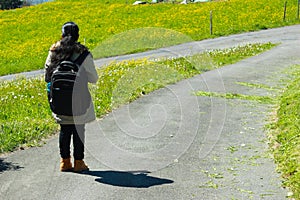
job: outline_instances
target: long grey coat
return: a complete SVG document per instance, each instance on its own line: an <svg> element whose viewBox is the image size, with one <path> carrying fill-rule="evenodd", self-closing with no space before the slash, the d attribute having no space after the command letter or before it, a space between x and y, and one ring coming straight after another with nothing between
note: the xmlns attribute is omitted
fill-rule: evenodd
<svg viewBox="0 0 300 200"><path fill-rule="evenodd" d="M83 124L96 120L94 106L92 100L90 106L85 114L80 116L71 116L57 115L53 112L52 114L57 123L62 124ZM96 83L98 79L98 75L95 66L93 58L91 54L89 54L83 62L81 66L79 67L84 67L87 73L88 81L90 83ZM50 67L51 61L50 56L51 58L52 51L49 51L49 53L45 63L45 69L47 69L49 65ZM75 60L79 55L78 54L74 54L71 58Z"/></svg>

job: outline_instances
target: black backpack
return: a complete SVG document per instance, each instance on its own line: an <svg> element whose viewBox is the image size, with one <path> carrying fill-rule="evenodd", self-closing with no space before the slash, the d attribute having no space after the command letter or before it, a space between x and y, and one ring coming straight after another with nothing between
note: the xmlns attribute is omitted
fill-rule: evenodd
<svg viewBox="0 0 300 200"><path fill-rule="evenodd" d="M89 51L84 51L75 61L67 60L63 61L56 67L51 76L51 84L50 88L49 99L50 107L53 113L60 115L73 116L77 116L85 114L90 105L91 101L91 97L90 93L88 89L88 81L86 72L84 68L80 68L80 66L85 59L89 53Z"/></svg>

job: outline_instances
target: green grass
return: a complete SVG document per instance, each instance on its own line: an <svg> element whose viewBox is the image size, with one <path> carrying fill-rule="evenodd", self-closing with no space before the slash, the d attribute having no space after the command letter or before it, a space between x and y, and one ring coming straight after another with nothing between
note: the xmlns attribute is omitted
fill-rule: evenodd
<svg viewBox="0 0 300 200"><path fill-rule="evenodd" d="M282 21L284 0L246 0L214 1L207 3L201 3L184 5L168 3L152 4L133 6L134 0L115 0L111 1L103 0L90 0L82 1L58 0L54 2L41 4L36 6L13 10L0 11L0 75L12 74L25 71L29 71L43 68L50 45L61 38L61 25L65 22L71 20L79 24L80 28L80 42L85 43L92 51L96 58L142 51L182 43L188 41L194 41L226 35L300 23L297 17L297 2L293 0L287 0L288 6L286 20ZM213 10L213 35L210 35L209 22L209 13Z"/></svg>
<svg viewBox="0 0 300 200"><path fill-rule="evenodd" d="M195 75L210 70L223 66L262 52L274 47L274 44L268 43L264 44L254 44L222 50L217 50L208 52L190 57L167 60L163 60L155 62L146 60L130 61L112 64L98 71L100 78L96 85L91 85L92 96L94 100L96 113L99 118L122 104L130 102L141 96L164 86ZM47 100L45 83L42 77L28 80L23 78L13 81L4 81L0 82L1 103L0 118L0 153L12 151L19 147L33 146L39 145L42 140L57 131L58 127L52 118Z"/></svg>
<svg viewBox="0 0 300 200"><path fill-rule="evenodd" d="M293 192L292 197L296 199L300 199L300 101L299 103L300 95L299 89L300 87L300 72L299 68L300 66L296 66L293 71L293 75L287 85L287 86L282 94L279 98L279 103L277 112L275 118L274 122L270 126L270 130L271 146L273 150L275 160L277 164L279 172L282 172L284 179L284 186L290 188Z"/></svg>
<svg viewBox="0 0 300 200"><path fill-rule="evenodd" d="M114 35L100 43L100 44L93 49L93 54L95 58L109 57L112 56L121 55L139 52L143 51L148 50L156 49L160 47L171 46L177 44L194 41L192 38L182 33L170 29L154 27L146 27L142 28L138 28L130 30Z"/></svg>
<svg viewBox="0 0 300 200"><path fill-rule="evenodd" d="M51 114L48 105L45 92L45 85L43 79L31 79L29 80L21 78L16 81L0 82L1 99L0 122L1 120L0 135L0 153L10 151L25 144L28 146L35 146L39 144L42 139L47 137L56 130L56 126L51 118Z"/></svg>

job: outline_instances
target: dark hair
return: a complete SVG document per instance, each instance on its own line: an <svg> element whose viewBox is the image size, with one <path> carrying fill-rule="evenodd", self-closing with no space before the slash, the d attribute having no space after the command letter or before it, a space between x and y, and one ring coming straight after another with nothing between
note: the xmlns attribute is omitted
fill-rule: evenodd
<svg viewBox="0 0 300 200"><path fill-rule="evenodd" d="M77 42L79 35L78 33L79 29L77 25L72 22L68 22L63 25L62 30L62 39L58 42L50 49L52 53L51 56L51 63L47 70L48 71L46 79L50 79L48 78L51 77L52 73L55 69L58 64L64 60L69 60L72 56L74 53L81 54L85 51L88 50L84 45L82 45L78 42Z"/></svg>
<svg viewBox="0 0 300 200"><path fill-rule="evenodd" d="M77 41L79 37L79 28L77 24L73 22L67 22L63 24L62 29L62 36L63 38L67 36L71 36L74 41Z"/></svg>

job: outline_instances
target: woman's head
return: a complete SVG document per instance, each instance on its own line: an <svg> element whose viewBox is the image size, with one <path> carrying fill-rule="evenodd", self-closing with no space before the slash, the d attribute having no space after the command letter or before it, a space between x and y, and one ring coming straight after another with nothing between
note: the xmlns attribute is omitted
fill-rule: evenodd
<svg viewBox="0 0 300 200"><path fill-rule="evenodd" d="M62 36L61 40L54 44L50 49L52 53L51 56L51 63L48 69L49 69L50 75L56 67L60 62L64 60L68 60L72 57L73 53L81 54L82 53L87 50L89 49L83 45L82 45L78 42L77 41L79 37L79 29L77 25L73 22L66 22L62 27Z"/></svg>
<svg viewBox="0 0 300 200"><path fill-rule="evenodd" d="M52 51L51 60L51 65L52 63L54 68L59 62L60 62L67 59L70 59L74 52L75 53L81 54L84 50L88 49L83 45L82 45L77 41L79 37L79 29L77 24L73 22L66 22L62 27L62 39L58 42L53 45L50 50Z"/></svg>
<svg viewBox="0 0 300 200"><path fill-rule="evenodd" d="M79 36L79 28L77 24L73 22L66 22L62 27L62 38L69 37L71 37L74 42L78 40Z"/></svg>

